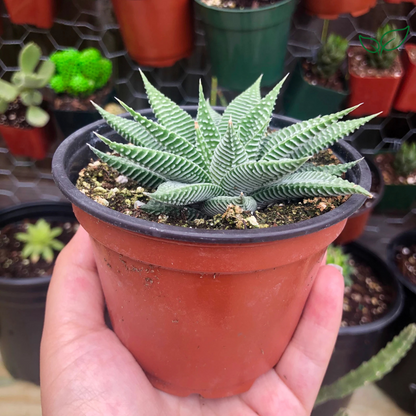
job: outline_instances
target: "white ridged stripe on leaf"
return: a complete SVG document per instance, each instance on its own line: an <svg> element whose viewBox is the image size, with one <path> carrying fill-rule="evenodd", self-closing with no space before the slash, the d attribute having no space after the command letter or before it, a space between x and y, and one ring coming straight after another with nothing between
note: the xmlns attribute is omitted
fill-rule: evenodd
<svg viewBox="0 0 416 416"><path fill-rule="evenodd" d="M266 145L263 150L263 155L262 159L267 160L275 160L281 157L287 157L299 143L304 143L310 140L330 125L334 123L348 114L360 106L361 104L330 115L321 116L294 124L272 133L269 137Z"/></svg>
<svg viewBox="0 0 416 416"><path fill-rule="evenodd" d="M303 158L301 159L283 159L279 161L269 162L251 162L240 165L232 169L225 175L220 184L229 194L238 195L242 192L245 193L250 193L263 186L269 183L278 181L284 176L296 171L301 166L310 158Z"/></svg>
<svg viewBox="0 0 416 416"><path fill-rule="evenodd" d="M165 152L132 145L129 145L113 142L101 135L95 133L99 138L113 150L125 157L142 166L171 180L175 180L189 183L208 182L210 181L208 174L196 164L180 156Z"/></svg>
<svg viewBox="0 0 416 416"><path fill-rule="evenodd" d="M204 136L203 135L199 126L198 122L195 122L196 138L196 147L200 153L204 164L204 168L206 168L209 172L209 169L212 157L212 152L207 143Z"/></svg>
<svg viewBox="0 0 416 416"><path fill-rule="evenodd" d="M251 138L253 131L258 131L265 123L269 124L277 97L288 75L286 75L265 97L246 114L239 124L240 130L240 139L244 146Z"/></svg>
<svg viewBox="0 0 416 416"><path fill-rule="evenodd" d="M257 202L252 197L248 196L241 195L237 197L224 196L216 197L209 199L202 204L201 209L204 213L210 216L214 216L218 214L223 214L226 210L229 205L237 205L241 207L245 211L249 211L254 212L257 208Z"/></svg>
<svg viewBox="0 0 416 416"><path fill-rule="evenodd" d="M132 115L135 120L143 126L159 143L165 147L166 151L184 157L189 160L198 164L200 163L202 157L194 146L189 141L164 127L148 119L135 111L124 103L120 101L118 102Z"/></svg>
<svg viewBox="0 0 416 416"><path fill-rule="evenodd" d="M193 208L189 207L179 207L162 203L151 199L148 203L140 207L141 210L150 214L157 215L163 214L177 217L183 219L184 215L188 222L198 218L206 217L203 213Z"/></svg>
<svg viewBox="0 0 416 416"><path fill-rule="evenodd" d="M360 186L335 176L320 172L296 172L284 178L279 183L264 187L256 191L251 195L258 203L260 207L277 201L295 199L306 197L325 196L332 196L356 194L362 194L368 197L372 197L370 193Z"/></svg>
<svg viewBox="0 0 416 416"><path fill-rule="evenodd" d="M220 184L222 179L230 169L243 163L247 162L247 154L234 129L233 124L230 119L227 130L214 152L210 167L210 175L214 183Z"/></svg>
<svg viewBox="0 0 416 416"><path fill-rule="evenodd" d="M195 142L194 122L191 116L179 106L156 89L148 80L142 71L140 71L143 80L150 105L154 112L159 123L169 130L186 139L193 145Z"/></svg>
<svg viewBox="0 0 416 416"><path fill-rule="evenodd" d="M225 110L222 116L218 129L219 129L220 137L224 137L223 136L227 130L228 123L230 118L232 119L234 124L238 126L240 122L249 111L253 107L259 103L261 99L260 89L260 85L262 76L260 76L255 83L242 93L235 98L228 106Z"/></svg>
<svg viewBox="0 0 416 416"><path fill-rule="evenodd" d="M304 171L308 171L321 172L326 173L331 175L340 176L346 172L357 164L365 158L362 158L355 161L350 162L336 165L332 164L333 165L316 166L310 163L303 165L297 172Z"/></svg>
<svg viewBox="0 0 416 416"><path fill-rule="evenodd" d="M209 183L187 184L177 184L176 182L175 186L158 188L158 190L154 193L147 193L146 195L152 199L170 205L188 205L203 201L217 196L226 195L225 191L219 186Z"/></svg>
<svg viewBox="0 0 416 416"><path fill-rule="evenodd" d="M201 82L199 84L199 102L197 116L197 120L198 124L206 143L212 152L214 151L220 141L220 137L218 129L211 116L206 100L205 100Z"/></svg>
<svg viewBox="0 0 416 416"><path fill-rule="evenodd" d="M219 126L221 119L222 116L215 110L214 110L210 104L209 99L207 99L206 102L207 107L210 113L212 119L217 127Z"/></svg>
<svg viewBox="0 0 416 416"><path fill-rule="evenodd" d="M100 151L88 144L87 144L90 148L98 157L102 161L106 163L111 167L117 170L120 174L124 175L133 180L138 182L139 185L149 188L153 188L157 186L168 179L127 159L118 156L110 155Z"/></svg>
<svg viewBox="0 0 416 416"><path fill-rule="evenodd" d="M269 124L269 120L255 133L253 132L254 134L247 143L246 142L245 149L247 154L248 160L256 161L258 158L259 153L261 145L263 141L266 137L265 135L267 128Z"/></svg>

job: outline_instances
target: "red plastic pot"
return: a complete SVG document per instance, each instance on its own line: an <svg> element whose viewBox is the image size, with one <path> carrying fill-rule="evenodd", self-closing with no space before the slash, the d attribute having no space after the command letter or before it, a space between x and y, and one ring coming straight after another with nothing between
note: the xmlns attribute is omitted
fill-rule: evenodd
<svg viewBox="0 0 416 416"><path fill-rule="evenodd" d="M40 28L51 28L53 24L53 20L55 9L54 0L4 0L11 22L17 24L28 24L36 26Z"/></svg>
<svg viewBox="0 0 416 416"><path fill-rule="evenodd" d="M101 121L80 130L65 140L55 152L52 169L56 183L73 204L76 217L92 238L95 257L106 301L114 331L143 368L153 385L161 390L181 396L197 393L209 398L227 397L248 390L256 378L276 365L294 332L326 248L338 236L345 224L346 218L358 209L366 198L360 195L354 195L338 208L321 216L296 224L265 229L220 231L200 230L155 223L127 216L96 203L77 190L74 185L79 171L88 163L93 154L85 144L95 140L91 132L98 129L103 134L119 140L118 136ZM362 162L349 172L349 179L369 189L370 175L367 165ZM332 148L345 162L359 158L359 153L346 143L340 142ZM283 127L292 123L292 119L281 116L273 116L272 127ZM195 117L195 107L184 107ZM141 114L150 114L149 109Z"/></svg>
<svg viewBox="0 0 416 416"><path fill-rule="evenodd" d="M114 9L126 47L131 57L141 65L155 67L170 67L178 60L190 56L193 48L193 22L191 0L165 0L161 1L149 0L112 0Z"/></svg>
<svg viewBox="0 0 416 416"><path fill-rule="evenodd" d="M358 76L351 71L351 63L349 58L349 70L350 80L349 82L350 88L349 107L364 103L349 115L356 116L360 116L374 114L382 111L381 117L386 117L390 112L393 105L393 102L403 77L403 70L400 76L396 77L392 76L380 77L363 76L363 77Z"/></svg>
<svg viewBox="0 0 416 416"><path fill-rule="evenodd" d="M318 16L322 19L337 19L342 14L350 14L353 16L360 16L368 12L373 7L377 4L377 0L305 0L304 7L309 14Z"/></svg>
<svg viewBox="0 0 416 416"><path fill-rule="evenodd" d="M0 134L5 141L10 152L16 156L26 156L36 160L40 160L46 158L47 152L55 138L55 129L52 121L50 121L47 125L41 128L36 128L22 129L1 125L0 126Z"/></svg>
<svg viewBox="0 0 416 416"><path fill-rule="evenodd" d="M416 45L407 44L405 47L402 60L405 72L404 78L399 90L397 97L394 104L394 109L404 112L416 112L416 63L410 59L410 53L412 50L416 51Z"/></svg>

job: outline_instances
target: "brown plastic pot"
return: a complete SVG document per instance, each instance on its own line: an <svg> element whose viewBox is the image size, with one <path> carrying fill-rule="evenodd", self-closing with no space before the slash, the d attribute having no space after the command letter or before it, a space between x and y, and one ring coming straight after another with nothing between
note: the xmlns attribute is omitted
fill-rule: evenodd
<svg viewBox="0 0 416 416"><path fill-rule="evenodd" d="M376 179L376 180L379 185L379 191L376 197L372 201L371 205L367 206L364 204L356 213L349 217L345 226L342 232L335 241L334 243L340 245L349 243L359 238L363 233L369 218L375 208L382 199L384 192L384 181L380 170L374 162L370 159L366 157L366 161L370 169L372 176L372 180Z"/></svg>
<svg viewBox="0 0 416 416"><path fill-rule="evenodd" d="M10 152L16 156L26 156L36 160L40 160L45 158L50 147L55 138L55 130L53 122L49 121L47 125L41 128L34 128L22 129L1 125L0 126L0 135L2 136L6 143Z"/></svg>
<svg viewBox="0 0 416 416"><path fill-rule="evenodd" d="M47 29L52 27L55 8L54 0L4 0L5 5L9 14L11 22L17 24L28 24Z"/></svg>
<svg viewBox="0 0 416 416"><path fill-rule="evenodd" d="M403 81L401 85L394 104L394 108L399 111L406 112L416 112L416 63L410 59L410 53L412 50L416 52L416 45L407 44L409 45L405 45L405 49L402 56L402 60L404 68L405 73Z"/></svg>
<svg viewBox="0 0 416 416"><path fill-rule="evenodd" d="M73 204L76 217L92 238L95 258L114 331L143 368L152 384L161 390L180 396L196 393L209 398L225 397L247 391L257 377L271 369L279 360L294 332L326 248L341 232L347 217L357 210L366 198L360 195L353 195L340 207L319 217L291 225L253 230L212 231L178 227L141 220L116 212L93 201L77 190L74 184L81 169L86 166L93 154L85 144L105 149L91 132L96 131L114 140L123 140L101 120L78 131L64 141L55 153L52 168L57 185ZM369 189L370 185L370 172L364 161L348 172L349 179ZM343 161L356 160L361 155L348 144L341 142L332 148ZM272 116L272 127L282 127L292 124L293 120L282 116ZM192 116L196 115L196 107L184 107ZM142 114L151 115L151 110L145 110Z"/></svg>
<svg viewBox="0 0 416 416"><path fill-rule="evenodd" d="M377 0L305 0L304 7L309 14L318 16L322 19L337 19L342 14L350 14L355 17L360 16L368 12L371 8L375 7Z"/></svg>
<svg viewBox="0 0 416 416"><path fill-rule="evenodd" d="M364 103L350 114L352 116L363 116L382 112L381 117L386 117L390 112L393 105L393 102L403 77L403 69L401 75L396 77L392 76L380 77L363 76L363 77L358 76L351 71L350 60L349 61L349 70L350 80L349 82L350 88L349 107Z"/></svg>
<svg viewBox="0 0 416 416"><path fill-rule="evenodd" d="M169 67L179 60L191 55L193 47L193 25L191 0L165 0L161 1L149 0L112 0L114 9L125 45L131 57L141 65L155 67Z"/></svg>

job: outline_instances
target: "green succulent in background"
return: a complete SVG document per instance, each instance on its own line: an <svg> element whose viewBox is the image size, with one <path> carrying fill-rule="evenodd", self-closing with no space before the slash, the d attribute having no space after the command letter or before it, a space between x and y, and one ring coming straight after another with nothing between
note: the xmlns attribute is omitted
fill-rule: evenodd
<svg viewBox="0 0 416 416"><path fill-rule="evenodd" d="M355 268L351 264L351 256L344 252L342 248L338 246L330 245L327 250L327 264L334 264L342 267L345 286L352 286L353 282L351 276L355 272Z"/></svg>
<svg viewBox="0 0 416 416"><path fill-rule="evenodd" d="M43 127L49 121L49 117L48 113L38 106L43 102L43 95L38 90L46 86L53 75L55 70L55 65L49 61L44 61L40 63L41 53L41 49L35 43L31 42L20 51L18 59L19 66L19 70L12 75L10 82L0 79L0 114L6 113L9 104L13 102L19 97L21 101L27 108L25 118L28 124L34 127ZM36 72L36 70L39 64L39 68Z"/></svg>
<svg viewBox="0 0 416 416"><path fill-rule="evenodd" d="M69 49L62 51L56 51L50 57L50 61L54 62L56 66L56 75L51 79L50 86L57 94L66 93L75 96L88 96L103 87L107 84L112 74L112 65L111 61L103 57L97 49L93 48L88 48L82 51L78 51L74 49Z"/></svg>
<svg viewBox="0 0 416 416"><path fill-rule="evenodd" d="M375 116L345 121L337 121L356 107L333 114L298 123L269 134L267 130L277 97L284 80L262 99L260 93L260 78L249 88L231 102L222 115L214 111L206 101L200 84L198 115L196 120L152 86L142 73L148 98L159 123L142 116L122 102L119 103L133 116L132 120L113 115L96 106L102 116L110 126L131 144L114 143L101 135L95 134L119 155L111 155L91 148L101 160L146 188L157 188L156 192L148 194L151 201L140 209L155 213L172 212L171 206L196 208L208 216L224 213L229 204L237 205L245 210L254 211L275 202L305 197L347 195L357 193L372 197L370 193L361 187L339 177L358 162L318 167L308 162L311 156L341 139Z"/></svg>
<svg viewBox="0 0 416 416"><path fill-rule="evenodd" d="M396 153L394 161L394 167L396 171L399 175L407 176L416 171L416 142L412 143L403 143L399 151Z"/></svg>
<svg viewBox="0 0 416 416"><path fill-rule="evenodd" d="M43 219L39 219L35 224L27 224L27 232L16 233L15 238L25 244L20 255L24 258L30 257L31 263L37 263L41 257L48 262L52 262L54 258L53 250L60 251L64 248L64 244L55 238L62 234L62 228L59 227L51 228L50 224Z"/></svg>
<svg viewBox="0 0 416 416"><path fill-rule="evenodd" d="M318 52L316 65L314 67L314 72L322 78L327 79L334 75L339 69L343 61L345 60L349 44L348 40L338 35L334 34L330 34L326 42L322 46Z"/></svg>

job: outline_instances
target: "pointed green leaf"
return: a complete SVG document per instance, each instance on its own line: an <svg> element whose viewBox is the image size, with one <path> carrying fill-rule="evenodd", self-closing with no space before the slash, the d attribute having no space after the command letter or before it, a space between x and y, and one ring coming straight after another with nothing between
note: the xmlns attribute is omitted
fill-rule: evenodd
<svg viewBox="0 0 416 416"><path fill-rule="evenodd" d="M234 167L247 161L247 154L234 129L231 119L229 121L228 128L214 152L210 167L210 171L211 177L214 183L219 184L227 172Z"/></svg>
<svg viewBox="0 0 416 416"><path fill-rule="evenodd" d="M264 206L270 203L283 200L297 199L305 197L326 196L332 196L356 194L361 194L369 197L373 197L370 193L360 186L337 177L321 172L297 172L284 178L279 182L262 188L254 192L251 196L258 202L259 206Z"/></svg>
<svg viewBox="0 0 416 416"><path fill-rule="evenodd" d="M214 110L210 104L209 99L207 99L206 102L207 107L210 113L212 119L217 127L218 127L222 117L218 112Z"/></svg>
<svg viewBox="0 0 416 416"><path fill-rule="evenodd" d="M221 196L212 198L207 200L202 204L201 209L204 213L212 217L218 214L223 214L227 209L228 205L237 205L241 207L244 211L249 211L254 212L257 208L257 202L253 198L248 196L241 195L237 197L227 196Z"/></svg>
<svg viewBox="0 0 416 416"><path fill-rule="evenodd" d="M268 120L248 141L245 146L246 153L249 160L255 161L259 158L258 157L260 151L260 148L262 143L265 138L266 131L269 124Z"/></svg>
<svg viewBox="0 0 416 416"><path fill-rule="evenodd" d="M304 143L308 142L330 125L334 123L359 107L361 104L333 114L308 120L293 124L283 129L277 131L271 134L265 147L262 160L276 160L280 158L284 158L291 154L294 149Z"/></svg>
<svg viewBox="0 0 416 416"><path fill-rule="evenodd" d="M0 80L0 98L9 103L13 102L15 100L19 93L18 89L13 85L8 82L1 79Z"/></svg>
<svg viewBox="0 0 416 416"><path fill-rule="evenodd" d="M367 52L372 53L377 53L381 50L381 46L378 40L374 38L359 35L359 40L362 46ZM375 45L371 45L368 47L366 46L365 41L368 41L375 42Z"/></svg>
<svg viewBox="0 0 416 416"><path fill-rule="evenodd" d="M160 186L155 193L146 193L150 198L159 202L172 205L188 205L206 200L217 196L226 195L225 191L219 186L209 183L187 184L181 183L183 184L176 183L175 186L166 186L161 189Z"/></svg>
<svg viewBox="0 0 416 416"><path fill-rule="evenodd" d="M382 43L381 51L385 51L387 52L395 50L399 48L403 45L407 38L410 31L410 26L406 26L405 28L397 29L396 28L385 33L381 38L381 45ZM404 36L401 40L399 44L397 44L397 41L395 37L393 37L385 43L383 43L383 40L386 35L390 35L390 33L395 33L400 39L400 35L399 32L403 32L401 31L406 31L405 35ZM391 48L386 48L387 45L394 41L394 46Z"/></svg>
<svg viewBox="0 0 416 416"><path fill-rule="evenodd" d="M129 145L113 142L101 135L95 133L99 138L113 150L130 160L170 180L179 181L190 183L206 182L210 182L210 178L204 170L194 163L180 156L165 152L133 145Z"/></svg>
<svg viewBox="0 0 416 416"><path fill-rule="evenodd" d="M57 251L60 251L64 248L64 244L60 241L55 239L50 242L50 244L51 248Z"/></svg>
<svg viewBox="0 0 416 416"><path fill-rule="evenodd" d="M31 105L27 109L25 117L28 124L34 127L41 127L45 126L48 122L50 118L49 114L46 111L39 107Z"/></svg>
<svg viewBox="0 0 416 416"><path fill-rule="evenodd" d="M30 44L25 45L23 49L20 51L18 59L20 68L23 72L28 74L33 72L38 64L40 60L41 54L41 50L39 46L32 42L28 43Z"/></svg>
<svg viewBox="0 0 416 416"><path fill-rule="evenodd" d="M206 101L205 100L202 88L202 85L200 81L199 86L199 103L198 107L197 120L199 127L206 142L211 151L213 152L217 146L220 141L220 137L218 129L212 118Z"/></svg>
<svg viewBox="0 0 416 416"><path fill-rule="evenodd" d="M303 158L301 159L283 159L278 161L268 162L251 162L239 165L230 170L224 177L220 184L229 194L238 195L242 192L248 194L265 185L279 180L284 176L293 172L300 168L309 158Z"/></svg>
<svg viewBox="0 0 416 416"><path fill-rule="evenodd" d="M202 133L199 125L198 122L195 122L196 138L196 147L201 155L203 160L204 166L204 168L209 169L212 157L212 152L208 145L206 140Z"/></svg>
<svg viewBox="0 0 416 416"><path fill-rule="evenodd" d="M340 176L346 172L364 159L365 158L363 158L347 163L335 165L335 164L320 166L313 165L312 163L305 164L297 171L310 171L326 173L331 175Z"/></svg>
<svg viewBox="0 0 416 416"><path fill-rule="evenodd" d="M189 141L164 127L148 119L132 109L124 103L118 100L121 105L131 114L136 121L142 125L159 143L165 147L167 151L177 155L181 156L199 165L202 161L202 157L193 145ZM193 123L193 130L194 128L194 121Z"/></svg>
<svg viewBox="0 0 416 416"><path fill-rule="evenodd" d="M159 215L163 214L178 217L182 219L184 216L188 222L199 218L203 218L206 216L198 210L191 207L177 207L172 205L168 205L151 199L148 203L140 207L141 210L150 214L155 215Z"/></svg>
<svg viewBox="0 0 416 416"><path fill-rule="evenodd" d="M153 188L157 186L163 182L167 180L165 177L150 170L140 165L122 157L107 154L98 150L94 148L88 144L91 150L97 155L99 159L106 163L111 167L117 170L121 174L126 176L133 180L138 182L142 186L149 188Z"/></svg>
<svg viewBox="0 0 416 416"><path fill-rule="evenodd" d="M245 91L236 97L229 105L225 110L221 119L220 123L218 127L221 138L226 133L228 124L230 118L232 119L234 124L238 125L243 118L250 110L253 107L259 103L261 98L260 91L260 85L262 77L261 75L255 83L251 86Z"/></svg>
<svg viewBox="0 0 416 416"><path fill-rule="evenodd" d="M133 120L131 120L109 113L93 102L91 102L109 126L111 127L119 134L129 142L137 146L142 146L157 150L166 150L164 146L159 143L141 124Z"/></svg>
<svg viewBox="0 0 416 416"><path fill-rule="evenodd" d="M260 102L252 108L250 110L241 121L239 125L240 127L240 139L243 144L244 145L250 140L254 131L258 131L265 123L269 124L273 110L274 110L276 99L288 75L286 75Z"/></svg>
<svg viewBox="0 0 416 416"><path fill-rule="evenodd" d="M150 105L154 112L159 123L169 130L182 137L192 144L195 142L195 137L194 122L191 116L185 111L155 88L148 80L142 71L140 70L141 77L142 77Z"/></svg>

